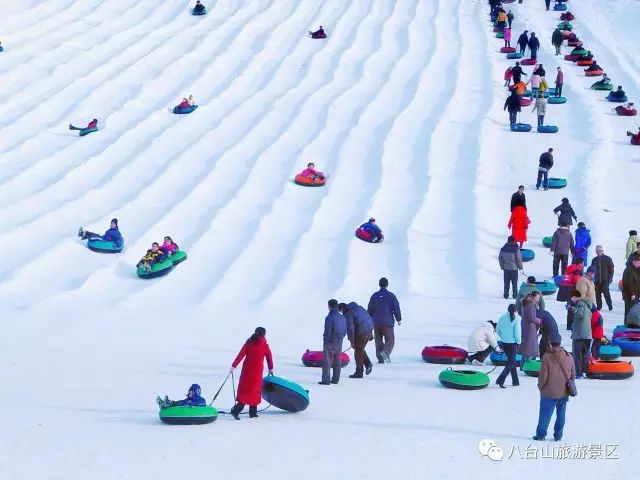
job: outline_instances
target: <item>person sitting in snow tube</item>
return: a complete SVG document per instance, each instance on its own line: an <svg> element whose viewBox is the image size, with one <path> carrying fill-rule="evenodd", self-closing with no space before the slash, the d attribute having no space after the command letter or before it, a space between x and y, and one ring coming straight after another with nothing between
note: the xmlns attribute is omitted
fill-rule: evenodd
<svg viewBox="0 0 640 480"><path fill-rule="evenodd" d="M314 32L310 31L308 32L312 39L323 39L327 38L326 34L321 24L318 30Z"/></svg>
<svg viewBox="0 0 640 480"><path fill-rule="evenodd" d="M118 218L113 218L110 224L110 228L102 235L92 232L83 230L83 227L79 227L78 236L82 240L100 240L109 242L113 242L115 247L118 248L122 246L124 242L123 237L120 232L118 226Z"/></svg>
<svg viewBox="0 0 640 480"><path fill-rule="evenodd" d="M307 168L303 170L300 174L301 176L312 179L313 180L317 179L324 180L325 178L324 174L322 172L315 170L315 163L312 162L308 163Z"/></svg>
<svg viewBox="0 0 640 480"><path fill-rule="evenodd" d="M69 126L69 130L78 130L80 136L83 136L96 131L98 130L97 123L98 125L98 120L94 118L91 122L89 122L87 126L83 128L73 126L71 123Z"/></svg>
<svg viewBox="0 0 640 480"><path fill-rule="evenodd" d="M598 86L603 86L609 84L611 81L610 76L609 78L605 71L603 74L603 75L602 79L596 82L592 85L592 88L594 88Z"/></svg>
<svg viewBox="0 0 640 480"><path fill-rule="evenodd" d="M567 12L562 13L560 17L561 20L564 21L571 21L575 19L575 16L569 11L565 11Z"/></svg>
<svg viewBox="0 0 640 480"><path fill-rule="evenodd" d="M371 217L368 222L364 223L358 228L356 232L356 236L362 240L373 243L381 242L384 238L381 228L377 226L375 218Z"/></svg>
<svg viewBox="0 0 640 480"><path fill-rule="evenodd" d="M171 256L171 255L176 253L179 249L179 246L174 242L170 236L165 236L164 239L163 244L159 247L162 252L167 256Z"/></svg>
<svg viewBox="0 0 640 480"><path fill-rule="evenodd" d="M193 15L203 15L206 13L206 9L204 5L198 0L197 0L195 5L192 11Z"/></svg>
<svg viewBox="0 0 640 480"><path fill-rule="evenodd" d="M296 184L304 186L322 186L326 184L326 179L323 173L319 171L315 170L315 166L312 162L307 164L307 168L303 170L300 174L296 175L294 180Z"/></svg>
<svg viewBox="0 0 640 480"><path fill-rule="evenodd" d="M625 106L618 106L614 109L618 115L625 116L633 116L637 115L637 110L634 106L634 103L630 102Z"/></svg>
<svg viewBox="0 0 640 480"><path fill-rule="evenodd" d="M158 396L156 400L160 408L165 408L175 406L206 406L206 401L201 395L201 387L197 384L192 384L187 393L187 398L178 401L174 401L170 400L167 395L163 400Z"/></svg>
<svg viewBox="0 0 640 480"><path fill-rule="evenodd" d="M640 128L639 128L637 133L635 134L629 131L627 131L627 136L631 137L630 140L630 142L634 145L640 145Z"/></svg>
<svg viewBox="0 0 640 480"><path fill-rule="evenodd" d="M157 242L153 242L150 249L147 250L147 252L138 263L137 267L147 272L151 272L151 266L154 264L164 262L167 258L167 256L162 249L161 251L159 244Z"/></svg>
<svg viewBox="0 0 640 480"><path fill-rule="evenodd" d="M594 61L585 71L585 75L588 76L597 76L603 74L604 72L601 66L600 66Z"/></svg>
<svg viewBox="0 0 640 480"><path fill-rule="evenodd" d="M622 98L626 96L626 95L623 89L622 90L622 86L619 86L618 85L617 90L609 92L609 96L615 98Z"/></svg>
<svg viewBox="0 0 640 480"><path fill-rule="evenodd" d="M193 112L197 108L194 97L191 94L188 98L184 98L178 105L173 108L173 113L180 114L184 114Z"/></svg>

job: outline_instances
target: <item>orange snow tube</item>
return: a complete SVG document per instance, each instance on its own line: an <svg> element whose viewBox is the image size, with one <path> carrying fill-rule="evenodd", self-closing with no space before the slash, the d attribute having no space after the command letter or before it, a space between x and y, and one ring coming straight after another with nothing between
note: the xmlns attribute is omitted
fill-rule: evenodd
<svg viewBox="0 0 640 480"><path fill-rule="evenodd" d="M298 174L295 178L295 183L302 186L316 187L320 186L324 186L326 183L326 178L322 178L318 177L312 178L308 177Z"/></svg>
<svg viewBox="0 0 640 480"><path fill-rule="evenodd" d="M603 75L604 71L602 70L585 71L585 75L588 77L592 77L599 76Z"/></svg>
<svg viewBox="0 0 640 480"><path fill-rule="evenodd" d="M577 60L577 65L582 66L588 66L592 65L594 61L592 60Z"/></svg>
<svg viewBox="0 0 640 480"><path fill-rule="evenodd" d="M616 380L630 378L634 373L634 367L630 362L614 360L616 361L593 361L589 362L587 372L587 377L590 378L606 380Z"/></svg>

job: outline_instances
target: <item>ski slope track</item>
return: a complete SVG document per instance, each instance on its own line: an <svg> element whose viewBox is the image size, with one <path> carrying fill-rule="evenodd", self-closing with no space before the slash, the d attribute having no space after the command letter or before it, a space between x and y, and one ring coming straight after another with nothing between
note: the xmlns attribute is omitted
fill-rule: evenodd
<svg viewBox="0 0 640 480"><path fill-rule="evenodd" d="M564 69L566 105L548 105L546 123L560 126L557 135L511 133L503 106L507 94L502 75L509 64L491 27L486 0L210 0L204 17L191 16L192 3L182 0L0 0L0 246L0 317L5 324L0 340L1 395L0 480L170 480L183 477L283 480L341 478L445 479L475 477L506 478L634 478L638 469L637 375L625 381L578 380L579 396L569 402L563 442L547 445L617 445L616 460L482 458L477 443L490 438L508 454L548 444L532 442L540 401L535 379L521 375L519 388L498 389L491 366L464 368L489 372L492 384L480 391L447 390L437 382L442 366L424 363L419 353L426 344L464 347L473 328L506 312L497 253L508 235L509 199L519 184L525 185L530 224L527 245L537 258L525 264L525 274L549 280L552 260L542 242L558 225L552 210L566 196L592 233L591 259L600 243L616 263L615 284L622 275L627 231L640 228L636 187L640 153L624 133L639 128L637 117L619 117L580 67L555 56L549 39L561 13L545 10L543 0L507 4L515 15L513 44L522 30L535 31L543 45L538 55L552 84L557 65ZM288 415L272 406L256 419L237 421L224 414L210 426L170 427L158 421L156 394L180 400L191 383L199 383L210 402L242 344L258 324L266 328L277 374L308 389L312 405L304 412ZM301 366L304 350L321 350L327 299L366 304L384 275L403 307L391 364L378 365L362 380L351 379L353 356L338 385L319 386L320 370ZM575 30L616 85L622 85L631 101L640 102L639 2L635 0L569 0ZM151 244L169 234L189 256L167 276L144 282L136 276L136 264ZM123 253L107 256L92 252L75 236L79 226L101 233L115 216L126 241ZM569 179L565 190L535 191L538 156L554 147L553 176ZM323 188L301 188L292 180L310 161L330 176ZM353 236L357 227L373 215L385 233L383 244L367 244ZM613 287L614 311L603 311L606 336L623 320L623 300ZM565 348L572 350L564 304L545 297L560 327ZM172 108L191 93L200 107L190 115L173 115ZM233 405L232 383L227 381L214 405L225 412ZM83 125L97 117L100 131L81 138L68 125ZM323 24L328 39L314 41L305 33ZM536 124L532 107L523 107L519 121Z"/></svg>

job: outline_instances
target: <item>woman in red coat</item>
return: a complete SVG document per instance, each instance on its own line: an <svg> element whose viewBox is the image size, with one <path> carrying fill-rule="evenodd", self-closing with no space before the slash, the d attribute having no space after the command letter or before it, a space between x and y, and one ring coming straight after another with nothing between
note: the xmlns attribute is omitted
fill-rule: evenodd
<svg viewBox="0 0 640 480"><path fill-rule="evenodd" d="M237 356L233 363L230 371L233 372L240 362L245 358L242 368L238 388L236 400L236 405L231 409L230 413L236 420L240 420L239 413L244 409L245 405L249 405L249 413L251 418L257 417L257 407L261 401L261 390L263 374L264 360L266 356L269 374L273 374L273 363L271 351L265 337L267 331L262 327L257 327L254 334L248 339Z"/></svg>
<svg viewBox="0 0 640 480"><path fill-rule="evenodd" d="M522 248L525 241L527 241L527 231L530 221L528 217L526 208L522 206L516 206L513 210L507 227L512 229L512 236L514 237L515 241L519 243L520 248Z"/></svg>

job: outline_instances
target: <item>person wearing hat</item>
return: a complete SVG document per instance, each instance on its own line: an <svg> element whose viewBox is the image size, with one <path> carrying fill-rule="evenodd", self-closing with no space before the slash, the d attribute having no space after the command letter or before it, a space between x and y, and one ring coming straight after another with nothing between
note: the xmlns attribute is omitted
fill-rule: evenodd
<svg viewBox="0 0 640 480"><path fill-rule="evenodd" d="M561 346L562 338L558 333L550 337L550 348L542 358L537 384L540 394L539 417L535 435L533 439L537 441L545 441L549 424L554 411L556 412L556 420L554 426L554 441L562 441L565 420L567 403L569 399L568 381L576 379L576 370L570 354Z"/></svg>
<svg viewBox="0 0 640 480"><path fill-rule="evenodd" d="M506 243L501 249L499 253L498 259L500 267L503 271L503 282L504 280L503 296L505 299L509 298L509 290L511 284L512 293L514 300L517 296L517 290L518 270L522 271L523 267L521 252L513 236L509 236Z"/></svg>
<svg viewBox="0 0 640 480"><path fill-rule="evenodd" d="M609 311L613 309L609 286L613 280L614 274L614 264L611 258L604 254L604 248L600 245L596 245L596 255L591 262L591 266L596 270L594 278L596 301L597 309L599 310L603 307L602 300L603 294Z"/></svg>
<svg viewBox="0 0 640 480"><path fill-rule="evenodd" d="M192 384L187 393L187 398L178 401L174 401L170 400L167 395L163 400L158 396L156 400L160 408L165 408L175 406L206 406L206 401L201 395L201 387L197 384Z"/></svg>
<svg viewBox="0 0 640 480"><path fill-rule="evenodd" d="M324 327L323 340L322 378L319 384L324 385L336 384L339 382L341 370L341 357L343 340L347 332L347 323L346 318L340 313L338 301L332 298L328 303L329 312L325 319Z"/></svg>
<svg viewBox="0 0 640 480"><path fill-rule="evenodd" d="M592 338L591 323L591 304L589 300L582 297L580 291L574 290L571 294L570 307L574 310L572 328L571 326L572 351L577 379L581 379L586 373L590 355L590 346Z"/></svg>
<svg viewBox="0 0 640 480"><path fill-rule="evenodd" d="M533 292L537 292L541 293L539 289L536 284L536 278L533 276L529 276L526 281L526 283L519 288L518 294L516 298L515 306L518 313L520 316L522 313L522 300ZM544 299L542 295L540 295L539 304L538 302L537 308L541 310L545 310L545 303Z"/></svg>
<svg viewBox="0 0 640 480"><path fill-rule="evenodd" d="M379 226L377 226L375 218L371 217L368 221L361 225L359 228L367 232L371 235L371 242L376 243L382 240L383 236L382 232Z"/></svg>
<svg viewBox="0 0 640 480"><path fill-rule="evenodd" d="M261 401L261 394L264 363L266 358L269 375L273 375L274 368L272 354L266 339L266 329L262 327L257 327L254 332L247 340L234 360L230 369L230 373L233 373L235 369L244 358L236 398L236 403L230 412L234 419L239 420L239 415L247 404L249 406L249 415L251 419L257 417L257 407Z"/></svg>
<svg viewBox="0 0 640 480"><path fill-rule="evenodd" d="M476 352L467 356L467 361L475 365L483 365L486 358L497 348L498 344L496 333L496 322L491 321L487 321L473 330L468 340L468 352Z"/></svg>
<svg viewBox="0 0 640 480"><path fill-rule="evenodd" d="M575 287L581 294L581 298L589 300L592 305L596 305L596 299L594 279L596 271L595 267L591 266L586 269L586 274L580 277L577 281Z"/></svg>
<svg viewBox="0 0 640 480"><path fill-rule="evenodd" d="M367 310L373 319L374 325L374 333L376 352L378 363L389 363L391 354L395 344L395 339L394 328L396 321L399 326L402 320L400 308L397 297L387 289L389 283L387 279L383 277L379 281L379 285L380 289L371 296Z"/></svg>
<svg viewBox="0 0 640 480"><path fill-rule="evenodd" d="M586 267L587 264L588 250L591 244L591 239L590 232L585 226L584 222L578 222L578 227L575 232L575 244L573 254L573 258L575 263L575 259L579 257L583 259L583 263Z"/></svg>
<svg viewBox="0 0 640 480"><path fill-rule="evenodd" d="M113 218L110 224L110 228L102 235L89 231L84 230L83 227L79 227L78 236L81 240L87 240L96 239L100 240L113 242L116 247L121 247L123 244L123 238L119 230L117 218Z"/></svg>

